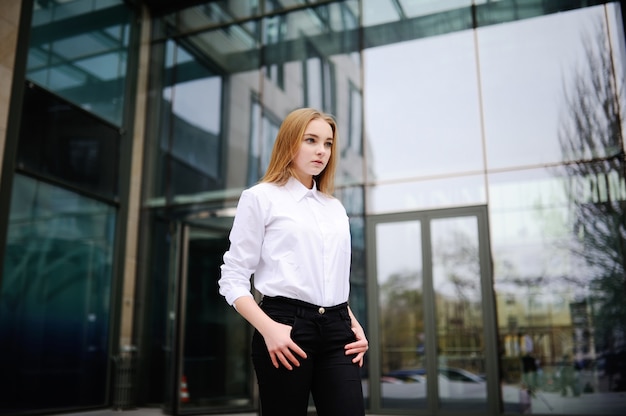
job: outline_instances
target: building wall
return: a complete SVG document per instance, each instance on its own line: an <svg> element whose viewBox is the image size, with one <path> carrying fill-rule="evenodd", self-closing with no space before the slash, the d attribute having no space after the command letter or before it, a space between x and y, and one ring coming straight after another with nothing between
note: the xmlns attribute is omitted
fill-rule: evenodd
<svg viewBox="0 0 626 416"><path fill-rule="evenodd" d="M17 288L21 290L13 327L0 319L0 339L8 333L11 342L0 343L0 361L18 381L0 375L0 388L23 410L45 413L51 409L143 405L163 406L169 411L201 409L255 410L256 394L248 347L251 328L217 294L215 282L239 192L260 178L280 120L293 106L318 105L338 116L342 149L337 195L349 211L353 240L352 307L369 331L371 355L387 355L382 366L363 374L373 406L409 414L428 405L422 372L406 380L384 373L426 365L424 344L439 346L437 366L458 365L477 373L498 363L502 374L487 373L509 412L518 412L519 388L530 381L522 375L521 358L531 353L542 365L546 398L560 413L621 414L623 389L624 309L613 286L624 274L609 273L623 256L616 238L624 226L623 130L609 133L609 141L575 155L559 154L555 132L536 128L542 115L555 109L534 83L560 62L553 56L566 50L582 51L578 40L550 30L559 17L586 16L588 2L512 2L478 2L474 15L466 8L434 10L389 24L373 7L384 2L337 1L313 10L306 5L288 6L262 17L253 3L237 2L231 15L216 13L222 2L211 2L171 15L154 17L142 2L118 3L114 13L97 14L80 1L55 4L97 28L80 33L64 33L51 18L54 51L67 58L75 47L79 56L60 71L56 60L27 69L26 104L50 99L48 107L34 107L38 115L63 107L71 110L70 122L60 126L45 118L29 118L31 124L46 123L44 130L71 134L85 126L105 128L108 138L120 141L119 152L103 161L115 167L120 194L111 195L29 165L23 153L15 172L13 205L0 219L8 228L10 270L3 270L0 297ZM486 249L493 260L495 312L485 311L485 298L471 296L481 275L466 271L476 262L465 262L455 295L435 293L432 309L423 314L422 266L392 276L406 282L388 290L394 295L388 305L377 304L377 272L366 263L379 250L364 226L369 218L389 214L402 215L474 206L489 212L491 246ZM0 13L0 161L5 147L21 2L2 1ZM602 45L609 38L615 63L609 74L621 74L624 67L624 35L614 5L592 11L601 17ZM578 388L592 386L581 404L560 398L558 374L573 356L585 366ZM474 385L438 384L446 405L477 403L485 410L487 387L474 377ZM115 65L92 65L87 44L110 45ZM66 71L86 69L93 82L72 89L57 82ZM404 257L392 266L401 267L419 258L413 247L402 246L400 229L389 245ZM437 340L423 340L424 319L438 327ZM543 41L527 44L537 22L542 23ZM177 402L183 379L192 393L190 402ZM389 327L372 319L388 307ZM574 146L585 140L584 130L570 131ZM500 346L502 357L484 357L484 342L493 351ZM49 52L40 31L35 53ZM518 60L527 48L544 54ZM100 17L113 20L113 27L98 27ZM526 93L533 102L524 108L518 99ZM492 389L488 409L498 408ZM484 329L484 316L498 323ZM142 22L138 34L127 22ZM27 384L37 400L24 397ZM570 59L564 73L575 73ZM55 139L25 125L44 139ZM86 261L95 252L102 262ZM92 353L102 354L94 366ZM555 180L556 168L566 171ZM45 148L43 139L32 148Z"/></svg>

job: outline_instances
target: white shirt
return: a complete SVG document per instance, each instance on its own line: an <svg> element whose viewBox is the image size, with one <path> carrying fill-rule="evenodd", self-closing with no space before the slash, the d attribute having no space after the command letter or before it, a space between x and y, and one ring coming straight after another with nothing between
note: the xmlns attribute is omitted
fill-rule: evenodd
<svg viewBox="0 0 626 416"><path fill-rule="evenodd" d="M266 296L284 296L322 306L332 306L348 301L351 250L349 220L344 207L339 201L320 192L314 187L309 189L292 177L284 186L268 183L260 183L244 191L240 198L230 236L230 249L225 253L219 283L219 291L231 306L240 296L252 296L250 278L254 274L254 288Z"/></svg>

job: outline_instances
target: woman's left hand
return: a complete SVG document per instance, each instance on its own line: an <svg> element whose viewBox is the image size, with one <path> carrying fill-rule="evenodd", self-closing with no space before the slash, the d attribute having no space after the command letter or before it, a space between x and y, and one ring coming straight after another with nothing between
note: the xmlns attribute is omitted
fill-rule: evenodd
<svg viewBox="0 0 626 416"><path fill-rule="evenodd" d="M363 362L364 356L369 347L368 346L368 341L363 330L361 326L357 324L358 325L353 325L352 329L356 337L356 341L345 345L345 351L346 355L351 355L356 354L352 361L354 363L358 363L360 368L363 366Z"/></svg>

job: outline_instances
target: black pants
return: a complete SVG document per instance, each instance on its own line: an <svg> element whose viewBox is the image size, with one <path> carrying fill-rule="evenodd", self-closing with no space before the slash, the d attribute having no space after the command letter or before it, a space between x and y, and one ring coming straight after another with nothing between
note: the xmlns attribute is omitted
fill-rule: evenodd
<svg viewBox="0 0 626 416"><path fill-rule="evenodd" d="M280 365L278 369L272 365L263 337L255 330L252 342L252 357L258 381L262 416L306 416L310 393L313 398L318 416L364 416L363 396L359 366L351 361L355 357L345 355L344 346L356 339L351 327L351 322L346 303L320 311L319 307L305 302L279 297L265 297L259 306L276 321L292 326L291 337L307 354L306 360L299 357L300 366L289 370Z"/></svg>

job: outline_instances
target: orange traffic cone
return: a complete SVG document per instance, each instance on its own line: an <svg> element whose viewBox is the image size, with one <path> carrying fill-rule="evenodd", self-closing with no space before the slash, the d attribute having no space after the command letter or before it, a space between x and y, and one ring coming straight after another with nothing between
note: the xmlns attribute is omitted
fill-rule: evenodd
<svg viewBox="0 0 626 416"><path fill-rule="evenodd" d="M190 397L188 389L187 384L186 376L183 375L181 381L180 401L183 403L187 403L190 401Z"/></svg>

